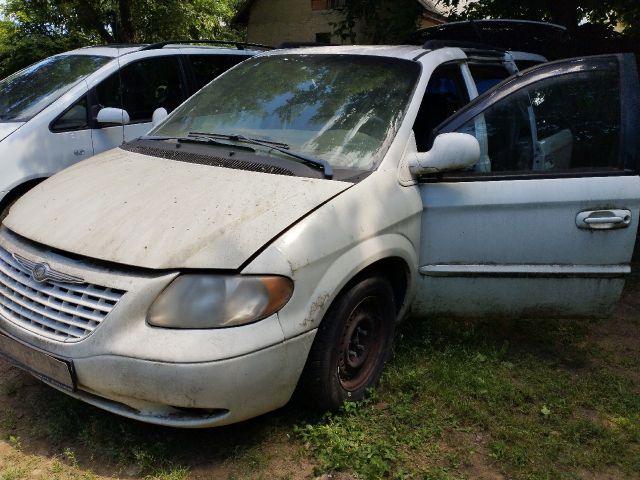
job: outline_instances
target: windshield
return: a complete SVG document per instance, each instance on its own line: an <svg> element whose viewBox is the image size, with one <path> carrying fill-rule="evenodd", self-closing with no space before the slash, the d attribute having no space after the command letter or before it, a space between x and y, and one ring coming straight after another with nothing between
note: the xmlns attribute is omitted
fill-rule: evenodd
<svg viewBox="0 0 640 480"><path fill-rule="evenodd" d="M65 93L76 83L110 61L109 57L81 55L66 55L47 58L0 81L0 121L27 121Z"/></svg>
<svg viewBox="0 0 640 480"><path fill-rule="evenodd" d="M184 137L193 132L239 135L255 139L285 143L293 150L321 158L336 167L366 170L374 168L385 152L388 141L393 138L419 75L420 67L416 62L391 58L349 55L302 55L262 56L249 60L215 80L175 111L169 119L150 134L155 136Z"/></svg>

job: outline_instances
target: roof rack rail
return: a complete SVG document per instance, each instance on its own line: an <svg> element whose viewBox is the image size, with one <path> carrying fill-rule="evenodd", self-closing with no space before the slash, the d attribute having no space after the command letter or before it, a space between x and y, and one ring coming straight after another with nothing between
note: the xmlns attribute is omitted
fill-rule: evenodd
<svg viewBox="0 0 640 480"><path fill-rule="evenodd" d="M436 50L448 47L457 47L463 49L471 49L481 51L496 53L505 53L506 50L492 45L476 42L456 40L445 40L436 39L432 40L429 40L424 43L422 48L429 50Z"/></svg>
<svg viewBox="0 0 640 480"><path fill-rule="evenodd" d="M267 49L272 49L275 47L259 44L229 41L211 40L171 40L169 41L164 41L151 44L143 47L139 50L142 51L160 49L166 46L176 44L205 44L234 46L239 50L244 50L248 47Z"/></svg>

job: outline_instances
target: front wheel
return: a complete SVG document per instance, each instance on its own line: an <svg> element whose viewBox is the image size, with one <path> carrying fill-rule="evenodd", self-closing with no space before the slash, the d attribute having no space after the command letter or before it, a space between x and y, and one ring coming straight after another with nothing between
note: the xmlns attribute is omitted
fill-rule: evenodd
<svg viewBox="0 0 640 480"><path fill-rule="evenodd" d="M323 409L336 409L345 401L356 401L362 399L369 388L375 386L379 379L391 349L395 324L396 311L392 289L387 280L377 275L360 281L339 296L329 309L320 326L310 352L301 381L301 392L311 404Z"/></svg>

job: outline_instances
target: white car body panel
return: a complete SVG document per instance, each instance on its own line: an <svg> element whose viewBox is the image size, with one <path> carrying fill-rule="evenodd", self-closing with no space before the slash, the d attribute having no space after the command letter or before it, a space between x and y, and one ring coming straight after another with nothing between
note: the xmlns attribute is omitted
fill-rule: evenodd
<svg viewBox="0 0 640 480"><path fill-rule="evenodd" d="M0 141L6 138L26 123L24 122L7 122L3 123L0 123Z"/></svg>
<svg viewBox="0 0 640 480"><path fill-rule="evenodd" d="M93 153L90 130L54 133L49 130L49 124L66 108L74 102L87 90L87 84L82 80L65 94L37 115L27 122L22 124L18 130L4 138L0 143L0 189L7 193L17 186L31 179L40 179L48 177L59 170L83 159L90 157Z"/></svg>
<svg viewBox="0 0 640 480"><path fill-rule="evenodd" d="M65 171L28 193L24 201L15 205L4 223L16 233L59 249L106 261L152 269L193 268L237 269L256 251L303 215L352 185L345 182L272 175L265 179L264 174L166 160L115 149Z"/></svg>

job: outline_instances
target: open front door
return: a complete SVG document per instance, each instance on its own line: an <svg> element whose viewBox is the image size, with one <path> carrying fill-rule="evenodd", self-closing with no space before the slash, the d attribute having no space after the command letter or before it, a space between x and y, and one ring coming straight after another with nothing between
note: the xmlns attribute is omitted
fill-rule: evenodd
<svg viewBox="0 0 640 480"><path fill-rule="evenodd" d="M439 127L437 133L456 131L474 134L482 147L482 158L473 171L425 177L419 186L424 207L417 307L422 312L468 316L533 316L542 314L599 316L607 313L619 297L627 276L638 226L640 203L640 180L637 169L640 141L640 108L637 73L633 55L610 55L549 63L512 78L475 100Z"/></svg>

